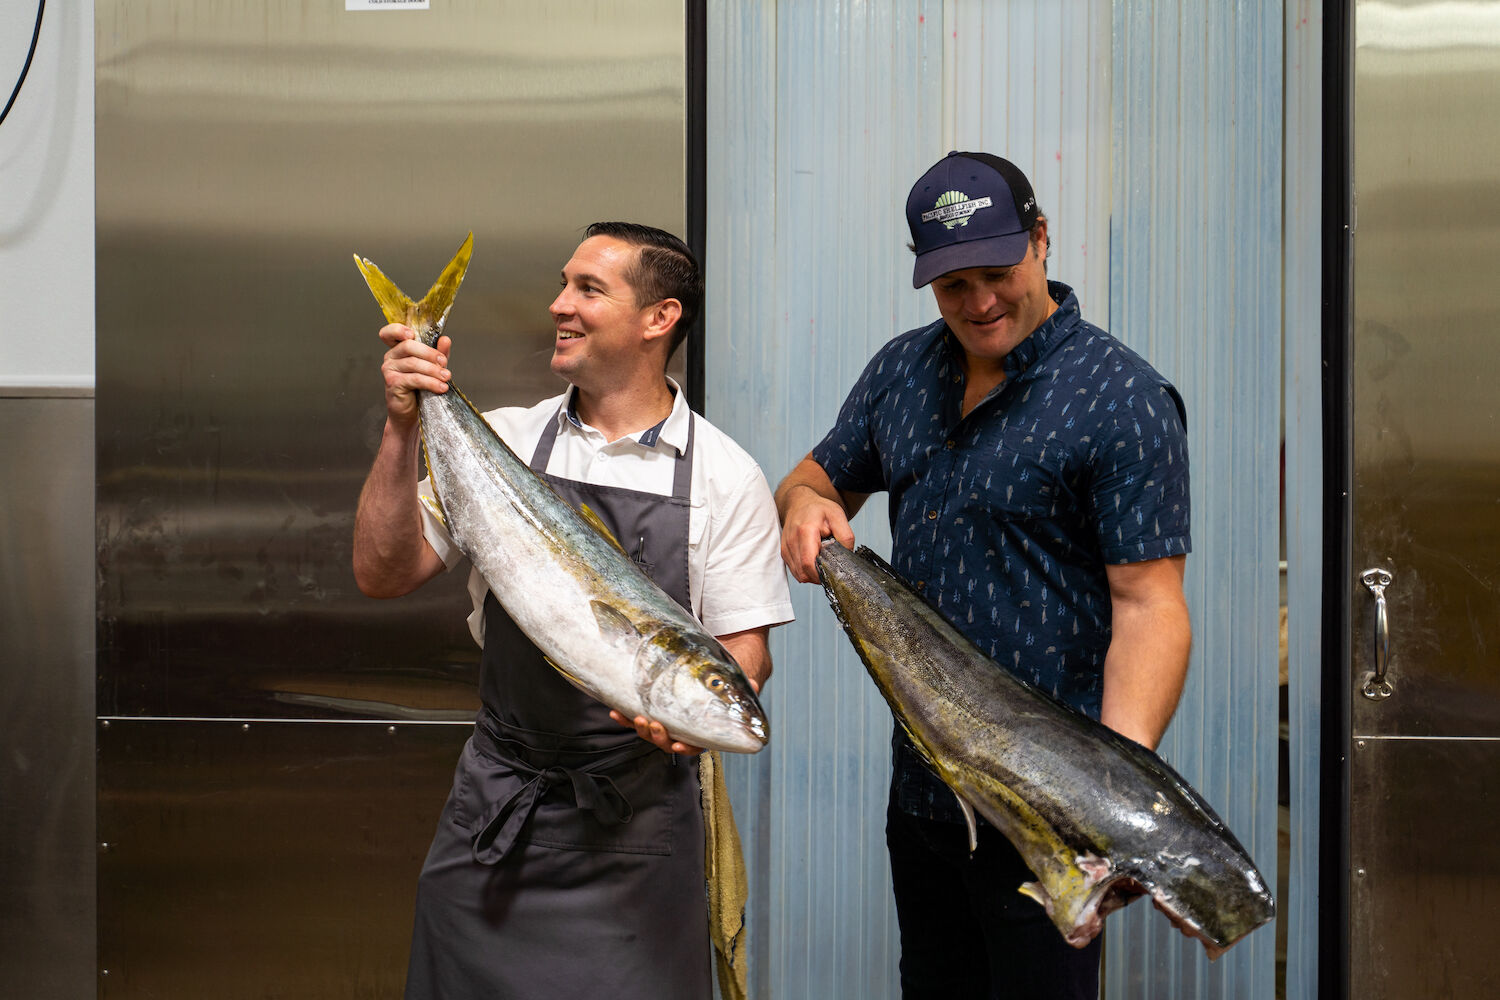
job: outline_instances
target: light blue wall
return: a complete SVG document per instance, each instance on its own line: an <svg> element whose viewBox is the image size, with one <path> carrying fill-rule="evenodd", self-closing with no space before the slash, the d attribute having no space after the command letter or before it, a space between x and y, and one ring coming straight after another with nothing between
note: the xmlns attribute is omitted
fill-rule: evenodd
<svg viewBox="0 0 1500 1000"><path fill-rule="evenodd" d="M709 6L707 415L747 446L774 484L828 428L847 389L878 344L935 316L929 293L912 291L902 207L911 182L948 148L983 148L1012 158L1032 176L1058 238L1050 273L1078 287L1086 316L1114 330L1177 383L1187 400L1192 448L1195 552L1189 561L1189 596L1197 632L1190 684L1163 751L1208 796L1272 880L1276 870L1277 615L1277 446L1280 420L1282 5L1115 5L1105 0L892 3L727 0ZM775 677L766 690L774 737L767 751L726 764L749 857L753 994L762 997L895 997L896 945L882 832L890 717L816 589L794 586L798 622L774 634ZM1109 997L1272 997L1274 932L1267 927L1212 966L1147 905L1111 918L1107 984ZM854 524L861 541L888 552L885 505L878 497Z"/></svg>
<svg viewBox="0 0 1500 1000"><path fill-rule="evenodd" d="M1160 750L1221 814L1274 886L1277 859L1278 621L1278 496L1281 366L1282 5L1252 0L1207 4L1173 0L1136 4L1114 4L1114 202L1111 253L1111 331L1140 351L1180 388L1187 406L1192 485L1194 545L1185 580L1195 633L1189 680L1180 707ZM1107 991L1111 997L1273 997L1275 932L1263 928L1213 964L1148 907L1137 906L1112 919L1106 945Z"/></svg>
<svg viewBox="0 0 1500 1000"><path fill-rule="evenodd" d="M1285 85L1283 247L1283 297L1285 472L1284 532L1287 563L1290 823L1287 873L1290 889L1279 902L1287 943L1285 996L1290 1000L1314 1000L1318 994L1318 911L1321 712L1323 504L1321 283L1322 229L1322 4L1316 0L1287 0L1285 7Z"/></svg>

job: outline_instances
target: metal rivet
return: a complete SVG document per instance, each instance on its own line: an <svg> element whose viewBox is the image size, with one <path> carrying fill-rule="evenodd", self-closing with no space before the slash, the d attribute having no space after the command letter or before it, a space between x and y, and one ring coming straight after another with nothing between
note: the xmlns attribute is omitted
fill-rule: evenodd
<svg viewBox="0 0 1500 1000"><path fill-rule="evenodd" d="M1357 748L1362 749L1366 747L1366 742L1363 740L1358 740L1356 743Z"/></svg>
<svg viewBox="0 0 1500 1000"><path fill-rule="evenodd" d="M112 846L108 842L100 842L99 848L101 852L108 852Z"/></svg>
<svg viewBox="0 0 1500 1000"><path fill-rule="evenodd" d="M1366 870L1362 868L1357 869L1357 876L1363 879L1366 875Z"/></svg>
<svg viewBox="0 0 1500 1000"><path fill-rule="evenodd" d="M247 722L241 726L242 731L248 732L250 730L250 726Z"/></svg>
<svg viewBox="0 0 1500 1000"><path fill-rule="evenodd" d="M393 725L388 727L387 732L390 735L395 735L397 731L397 727Z"/></svg>
<svg viewBox="0 0 1500 1000"><path fill-rule="evenodd" d="M106 729L110 728L110 720L101 720L101 728Z"/></svg>

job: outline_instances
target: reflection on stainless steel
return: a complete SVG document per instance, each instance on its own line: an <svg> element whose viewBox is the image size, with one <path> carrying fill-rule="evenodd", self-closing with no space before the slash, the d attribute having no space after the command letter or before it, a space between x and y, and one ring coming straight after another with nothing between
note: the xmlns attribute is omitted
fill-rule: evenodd
<svg viewBox="0 0 1500 1000"><path fill-rule="evenodd" d="M1358 2L1353 128L1355 189L1352 552L1355 567L1382 567L1394 577L1384 610L1358 582L1349 591L1354 662L1349 665L1354 746L1350 753L1351 996L1376 999L1434 995L1458 998L1491 997L1500 978L1500 957L1487 940L1500 867L1490 846L1500 810L1500 669L1500 532L1496 531L1500 476L1500 401L1493 389L1500 367L1493 336L1500 321L1500 287L1490 273L1500 254L1500 132L1492 124L1500 100L1500 5L1456 2L1395 3ZM1383 619L1391 640L1388 665L1396 696L1373 700L1358 693L1372 666L1370 648Z"/></svg>
<svg viewBox="0 0 1500 1000"><path fill-rule="evenodd" d="M1402 596L1389 609L1389 632L1398 638L1389 669L1401 678L1400 708L1355 698L1354 732L1423 735L1500 735L1500 674L1493 659L1500 646L1500 532L1494 531L1500 490L1500 397L1492 390L1500 371L1494 336L1500 321L1500 286L1490 274L1500 254L1500 130L1493 127L1493 109L1500 105L1500 44L1448 49L1359 46L1355 62L1354 162L1358 217L1354 240L1354 567L1382 566L1393 572ZM1374 605L1362 588L1352 596L1353 645L1364 664ZM1403 24L1439 23L1465 4L1407 4ZM1355 21L1363 21L1368 3L1361 3Z"/></svg>
<svg viewBox="0 0 1500 1000"><path fill-rule="evenodd" d="M94 904L93 601L92 493L94 400L87 398L47 398L34 392L23 398L0 398L0 468L7 471L0 485L0 674L0 908L0 996L45 1000L70 1000L93 992Z"/></svg>
<svg viewBox="0 0 1500 1000"><path fill-rule="evenodd" d="M468 727L445 725L111 721L99 729L98 877L99 959L103 997L307 998L399 996L405 970L416 878Z"/></svg>
<svg viewBox="0 0 1500 1000"><path fill-rule="evenodd" d="M1351 798L1357 803L1381 803L1382 817L1357 813L1351 823L1351 998L1394 998L1442 997L1446 1000L1487 1000L1495 995L1500 976L1494 949L1495 900L1500 892L1500 867L1494 862L1495 803L1500 801L1500 742L1488 739L1362 738L1353 749Z"/></svg>
<svg viewBox="0 0 1500 1000"><path fill-rule="evenodd" d="M100 858L98 942L101 996L328 997L397 996L404 975L414 883L467 726L364 724L357 719L470 719L476 707L477 652L467 632L463 573L454 573L397 602L360 596L349 568L353 509L383 427L380 324L349 254L369 254L402 281L450 253L453 234L473 230L480 254L446 328L466 392L482 406L533 402L562 388L549 371L556 276L590 221L620 217L684 230L684 11L680 0L614 4L595 0L447 0L424 12L344 13L342 4L279 0L96 0L98 689Z"/></svg>
<svg viewBox="0 0 1500 1000"><path fill-rule="evenodd" d="M683 230L683 5L448 1L428 12L346 13L336 4L98 0L97 30L99 532L102 713L116 715L362 715L384 702L442 712L472 710L477 654L463 624L463 582L456 573L399 602L373 602L357 593L349 567L352 509L383 423L377 321L349 253L374 255L400 281L449 251L453 233L473 228L480 253L448 326L467 393L484 406L534 401L561 388L548 369L553 332L547 311L560 267L591 220L625 217ZM281 698L271 678L310 677L342 688L330 703Z"/></svg>

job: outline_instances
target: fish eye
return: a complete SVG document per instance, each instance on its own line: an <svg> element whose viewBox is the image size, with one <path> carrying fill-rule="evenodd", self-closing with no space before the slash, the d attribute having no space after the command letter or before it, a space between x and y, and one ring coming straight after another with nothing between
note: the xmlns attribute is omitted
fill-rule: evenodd
<svg viewBox="0 0 1500 1000"><path fill-rule="evenodd" d="M717 673L710 673L706 679L706 685L711 689L716 691L725 686L725 680L723 676Z"/></svg>

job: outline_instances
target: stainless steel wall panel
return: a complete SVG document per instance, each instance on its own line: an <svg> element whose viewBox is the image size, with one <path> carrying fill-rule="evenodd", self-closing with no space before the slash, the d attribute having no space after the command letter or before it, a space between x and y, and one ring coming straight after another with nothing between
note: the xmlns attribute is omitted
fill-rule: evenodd
<svg viewBox="0 0 1500 1000"><path fill-rule="evenodd" d="M562 387L547 369L555 275L590 220L623 217L683 230L684 25L682 4L444 3L427 12L345 13L339 4L100 2L97 7L100 635L103 715L298 717L472 713L476 652L462 621L467 601L457 574L402 602L373 602L356 593L348 566L352 511L383 422L376 332L382 321L350 258L368 255L411 292L423 290L471 228L477 236L474 263L450 322L457 380L481 406L533 401Z"/></svg>
<svg viewBox="0 0 1500 1000"><path fill-rule="evenodd" d="M469 726L458 725L308 722L175 722L117 719L99 723L99 996L111 998L181 997L262 998L268 996L315 999L398 996L404 981L416 879Z"/></svg>
<svg viewBox="0 0 1500 1000"><path fill-rule="evenodd" d="M1422 993L1462 999L1493 996L1500 987L1500 960L1482 932L1500 875L1490 844L1500 802L1495 779L1500 745L1500 587L1500 532L1495 531L1500 482L1500 406L1492 389L1500 368L1492 337L1500 313L1500 291L1489 275L1500 248L1500 139L1490 113L1500 100L1500 6L1488 3L1360 2L1354 10L1352 161L1354 183L1350 538L1351 579L1339 581L1349 609L1348 704L1353 723L1349 756L1349 995L1380 1000ZM1384 616L1360 578L1367 568L1389 572ZM1387 690L1371 684L1387 648Z"/></svg>
<svg viewBox="0 0 1500 1000"><path fill-rule="evenodd" d="M1283 4L1248 2L1213 5L1174 3L1114 4L1114 210L1112 215L1110 329L1171 379L1184 394L1192 469L1193 553L1188 557L1186 587L1194 628L1193 656L1181 706L1159 750L1202 793L1249 850L1267 880L1276 879L1277 829L1279 542L1277 518L1281 393L1283 96ZM1275 993L1275 935L1263 928L1213 964L1147 905L1113 917L1106 939L1106 989L1110 997L1269 997Z"/></svg>
<svg viewBox="0 0 1500 1000"><path fill-rule="evenodd" d="M468 727L424 724L473 717L478 654L467 632L463 573L443 578L402 601L376 602L357 593L349 566L353 510L383 427L378 310L353 265L353 252L370 257L408 291L420 295L471 229L477 250L450 323L456 379L481 407L532 402L563 387L548 371L556 278L589 221L620 217L684 231L685 22L683 4L448 0L425 11L345 13L341 4L97 0L98 605L100 756L99 956L105 996L397 996L404 973L415 880Z"/></svg>
<svg viewBox="0 0 1500 1000"><path fill-rule="evenodd" d="M1500 739L1369 738L1357 738L1351 753L1351 799L1356 805L1350 826L1351 998L1441 997L1445 1000L1482 1000L1500 992L1500 964L1494 956L1493 914L1500 887L1500 867L1494 863L1495 818L1500 807Z"/></svg>
<svg viewBox="0 0 1500 1000"><path fill-rule="evenodd" d="M1500 532L1496 532L1496 497L1500 495L1500 409L1492 386L1500 371L1494 344L1500 289L1488 275L1500 252L1500 138L1490 112L1500 104L1500 12L1493 4L1369 3L1356 7L1354 170L1357 216L1354 241L1354 421L1356 428L1354 461L1355 572L1381 565L1395 574L1388 591L1392 697L1382 702L1354 698L1355 733L1500 737L1500 676L1494 652L1500 645ZM1374 598L1356 585L1353 606L1356 688L1372 664Z"/></svg>
<svg viewBox="0 0 1500 1000"><path fill-rule="evenodd" d="M0 760L0 996L47 1000L90 996L94 989L95 854L94 850L93 635L93 400L87 390L51 390L29 387L22 396L0 390L0 470L0 608L0 726L4 747Z"/></svg>

